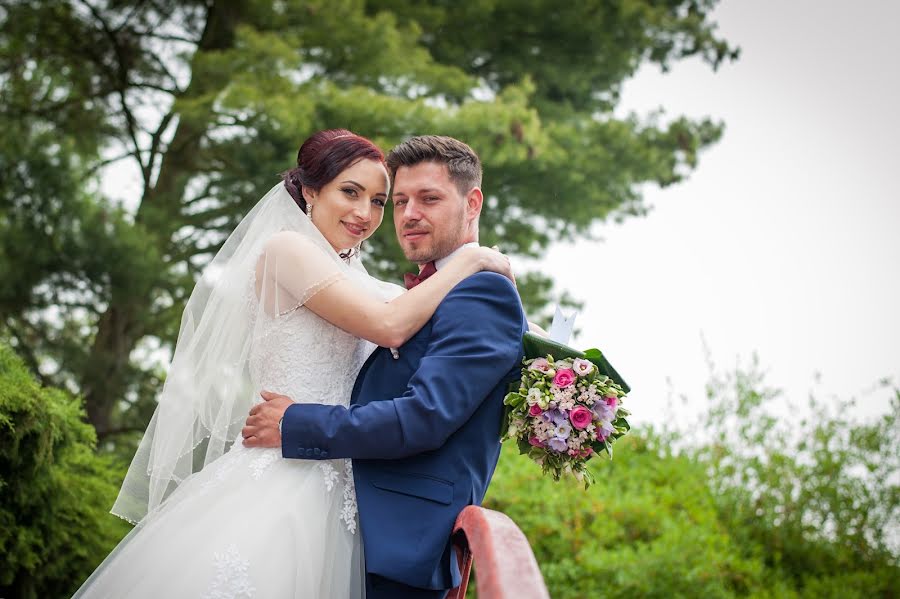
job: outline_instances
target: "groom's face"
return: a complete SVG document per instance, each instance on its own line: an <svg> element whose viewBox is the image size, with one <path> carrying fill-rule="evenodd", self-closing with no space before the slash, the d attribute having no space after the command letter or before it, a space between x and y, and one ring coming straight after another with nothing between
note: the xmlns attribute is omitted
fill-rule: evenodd
<svg viewBox="0 0 900 599"><path fill-rule="evenodd" d="M432 162L425 162L412 166L401 166L396 171L392 193L395 226L398 239L408 260L421 264L445 257L466 242L475 240L471 232L473 215L467 199L450 179L447 167L443 164Z"/></svg>

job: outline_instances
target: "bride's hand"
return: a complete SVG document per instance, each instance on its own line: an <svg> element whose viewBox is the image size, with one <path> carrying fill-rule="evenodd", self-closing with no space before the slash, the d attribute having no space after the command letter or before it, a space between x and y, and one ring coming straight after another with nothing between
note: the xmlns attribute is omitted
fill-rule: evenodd
<svg viewBox="0 0 900 599"><path fill-rule="evenodd" d="M510 279L515 286L515 278L513 274L509 258L497 249L483 246L469 248L464 248L462 259L470 261L473 268L473 272L488 271L500 274Z"/></svg>

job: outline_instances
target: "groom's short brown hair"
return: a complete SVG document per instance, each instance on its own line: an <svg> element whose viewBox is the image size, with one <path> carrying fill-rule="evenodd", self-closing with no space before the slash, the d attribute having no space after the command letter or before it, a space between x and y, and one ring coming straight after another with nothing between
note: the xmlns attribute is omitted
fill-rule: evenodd
<svg viewBox="0 0 900 599"><path fill-rule="evenodd" d="M470 146L454 138L446 136L424 135L410 138L393 148L388 155L386 161L392 182L399 167L405 166L410 167L425 162L432 162L446 165L450 180L456 185L461 195L465 196L472 188L481 186L482 178L482 165L478 156Z"/></svg>

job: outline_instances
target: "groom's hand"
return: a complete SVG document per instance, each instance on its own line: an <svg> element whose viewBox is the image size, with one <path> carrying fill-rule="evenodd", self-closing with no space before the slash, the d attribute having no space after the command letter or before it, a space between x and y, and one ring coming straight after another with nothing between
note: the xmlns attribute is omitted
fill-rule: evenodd
<svg viewBox="0 0 900 599"><path fill-rule="evenodd" d="M283 417L286 410L293 402L289 397L266 391L261 391L261 397L266 401L251 408L248 418L242 430L243 443L244 447L281 447L281 435L279 429L279 423Z"/></svg>

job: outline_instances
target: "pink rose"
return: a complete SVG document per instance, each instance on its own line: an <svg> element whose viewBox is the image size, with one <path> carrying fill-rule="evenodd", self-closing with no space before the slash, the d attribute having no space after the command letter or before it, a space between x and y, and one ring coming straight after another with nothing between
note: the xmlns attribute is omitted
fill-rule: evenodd
<svg viewBox="0 0 900 599"><path fill-rule="evenodd" d="M569 418L573 426L577 429L585 429L591 423L593 416L592 412L585 407L581 406L577 406L569 412Z"/></svg>
<svg viewBox="0 0 900 599"><path fill-rule="evenodd" d="M609 396L607 397L606 398L606 402L608 406L610 406L614 411L617 407L618 399L616 396Z"/></svg>
<svg viewBox="0 0 900 599"><path fill-rule="evenodd" d="M529 439L529 444L533 446L540 447L544 445L538 437L532 437L530 438Z"/></svg>
<svg viewBox="0 0 900 599"><path fill-rule="evenodd" d="M593 452L593 448L592 447L588 447L581 450L581 456L579 457L589 457L591 456Z"/></svg>
<svg viewBox="0 0 900 599"><path fill-rule="evenodd" d="M529 415L533 417L536 417L543 413L543 411L538 404L532 404L529 410Z"/></svg>
<svg viewBox="0 0 900 599"><path fill-rule="evenodd" d="M573 384L576 375L572 369L559 369L557 372L553 382L556 387L561 388L566 388Z"/></svg>

